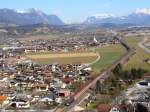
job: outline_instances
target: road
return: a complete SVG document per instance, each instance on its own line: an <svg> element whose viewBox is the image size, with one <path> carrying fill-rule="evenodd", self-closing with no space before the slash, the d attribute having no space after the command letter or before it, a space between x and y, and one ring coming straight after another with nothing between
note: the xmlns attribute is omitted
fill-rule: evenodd
<svg viewBox="0 0 150 112"><path fill-rule="evenodd" d="M97 56L98 56L96 60L91 63L90 63L86 66L91 66L99 61L101 57L100 54L101 53L96 52Z"/></svg>
<svg viewBox="0 0 150 112"><path fill-rule="evenodd" d="M117 103L119 103L127 97L129 97L130 94L134 91L140 89L136 86L138 85L134 85L134 86L129 88L126 90L122 91L122 94L120 96L116 97L117 98L113 101L115 102L112 102L112 104ZM150 53L150 50L145 47L144 44L148 39L148 37L145 37L142 41L138 43L138 46L143 49L146 51L144 52ZM141 90L144 88L140 88Z"/></svg>
<svg viewBox="0 0 150 112"><path fill-rule="evenodd" d="M149 53L150 55L150 49L146 48L146 46L144 46L144 44L148 39L148 37L145 37L143 41L141 41L138 45L139 47L145 50L145 52Z"/></svg>
<svg viewBox="0 0 150 112"><path fill-rule="evenodd" d="M110 76L109 73L119 64L123 64L127 62L130 58L130 56L131 58L133 54L134 56L135 51L134 53L134 49L131 48L125 41L120 38L122 37L118 37L116 32L113 31L112 33L114 37L115 38L126 48L127 52L128 53L126 53L119 59L111 65L105 70L100 74L93 80L87 84L86 85L83 89L76 93L73 97L75 101L68 107L65 107L60 110L62 111L56 111L59 112L70 112L74 106L79 104L80 101L86 97L87 96L84 96L85 93L96 84L97 81L101 79L104 81L105 80Z"/></svg>
<svg viewBox="0 0 150 112"><path fill-rule="evenodd" d="M95 60L92 62L87 64L79 69L79 71L83 69L91 66L99 61L101 57L99 53L97 51L96 53L97 57L96 60ZM94 50L95 50L95 49L94 48Z"/></svg>

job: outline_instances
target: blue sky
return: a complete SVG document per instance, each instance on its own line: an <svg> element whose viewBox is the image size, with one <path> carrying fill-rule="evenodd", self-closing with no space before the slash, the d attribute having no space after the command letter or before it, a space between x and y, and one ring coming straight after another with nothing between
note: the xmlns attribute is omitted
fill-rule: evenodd
<svg viewBox="0 0 150 112"><path fill-rule="evenodd" d="M150 0L0 0L0 8L7 8L20 10L24 9L33 8L39 9L47 13L48 14L55 14L59 16L62 20L68 23L76 22L80 22L84 20L85 20L85 18L91 15L102 13L108 13L119 16L123 15L127 15L127 14L132 12L139 8L150 8Z"/></svg>

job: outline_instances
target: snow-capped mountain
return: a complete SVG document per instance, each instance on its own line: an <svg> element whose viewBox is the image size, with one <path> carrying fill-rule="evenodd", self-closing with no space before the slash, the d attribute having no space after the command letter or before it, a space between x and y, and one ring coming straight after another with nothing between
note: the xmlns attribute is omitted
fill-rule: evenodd
<svg viewBox="0 0 150 112"><path fill-rule="evenodd" d="M85 24L96 24L94 25L109 24L122 25L126 24L124 25L150 25L150 9L146 8L142 9L139 9L132 13L126 16L123 16L119 17L113 16L110 14L98 14L101 15L100 17L98 16L97 15L88 17L84 23Z"/></svg>
<svg viewBox="0 0 150 112"><path fill-rule="evenodd" d="M143 9L138 9L134 12L137 14L141 14L150 15L150 8L145 8Z"/></svg>
<svg viewBox="0 0 150 112"><path fill-rule="evenodd" d="M100 13L102 14L96 14L92 16L95 17L96 19L100 19L111 18L115 16L110 14L104 13Z"/></svg>
<svg viewBox="0 0 150 112"><path fill-rule="evenodd" d="M43 23L43 24L58 25L64 25L64 23L55 15L48 15L43 12L39 10L34 9L20 10L21 11L17 10L5 9L0 9L0 24L7 24L22 25L31 25Z"/></svg>
<svg viewBox="0 0 150 112"><path fill-rule="evenodd" d="M98 20L102 20L110 18L113 18L114 16L110 14L104 13L100 14L96 14L91 16L87 18L86 22L90 23L94 23Z"/></svg>
<svg viewBox="0 0 150 112"><path fill-rule="evenodd" d="M29 9L19 10L14 10L18 13L24 14L28 13L31 13L36 12L37 13L41 10L31 9L33 8Z"/></svg>

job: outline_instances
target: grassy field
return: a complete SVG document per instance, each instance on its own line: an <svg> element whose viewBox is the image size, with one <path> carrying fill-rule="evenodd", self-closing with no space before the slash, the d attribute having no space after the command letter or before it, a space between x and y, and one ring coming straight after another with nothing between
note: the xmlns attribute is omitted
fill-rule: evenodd
<svg viewBox="0 0 150 112"><path fill-rule="evenodd" d="M27 54L27 57L37 62L38 63L42 64L57 63L64 63L62 64L71 63L79 62L84 63L88 63L92 62L97 58L96 53L91 54L86 52L85 53L83 52L80 53L75 55L76 54L71 53L71 55L66 54L63 57L64 53L51 54L48 52L45 53L36 53L38 54L33 53ZM124 47L123 46L119 44L114 44L116 45L112 45L101 47L102 48L97 48L96 51L97 52L99 53L101 57L99 61L92 65L93 70L97 72L98 72L103 69L104 69L110 65L115 61L121 57L126 51ZM150 57L150 55L146 53L145 52L143 49L139 48L137 44L142 40L139 38L125 38L125 39L129 44L130 45L136 49L136 53L124 66L125 69L130 69L134 67L137 68L141 67L145 69L150 70L150 65L147 64L143 62L143 60Z"/></svg>
<svg viewBox="0 0 150 112"><path fill-rule="evenodd" d="M41 39L46 40L53 39L60 38L61 35L57 34L37 34L39 35L34 35L24 36L21 38L19 38L17 39L23 41L21 40L25 41L32 40L37 40Z"/></svg>
<svg viewBox="0 0 150 112"><path fill-rule="evenodd" d="M143 49L138 46L138 44L141 40L142 42L141 38L127 37L125 39L128 43L129 45L135 48L136 52L136 54L131 58L129 62L124 65L125 70L126 69L137 68L142 68L150 71L150 65L142 61L145 60L143 59L150 58L150 54L146 53Z"/></svg>
<svg viewBox="0 0 150 112"><path fill-rule="evenodd" d="M3 45L0 45L0 48L3 48Z"/></svg>
<svg viewBox="0 0 150 112"><path fill-rule="evenodd" d="M76 62L83 63L89 63L95 60L96 60L97 56L97 54L93 52L86 52L72 53L74 52L70 53L51 53L45 52L47 53L37 53L37 54L35 53L27 54L26 57L40 64L44 64L57 63L67 64L74 63L78 63Z"/></svg>
<svg viewBox="0 0 150 112"><path fill-rule="evenodd" d="M121 57L126 51L124 47L122 45L118 44L114 44L114 45L105 46L97 49L95 50L100 53L101 58L98 62L93 65L92 64L92 68L95 69L93 70L98 72L103 69L104 69L110 65L115 61Z"/></svg>
<svg viewBox="0 0 150 112"><path fill-rule="evenodd" d="M0 44L0 48L6 47L6 45L2 44Z"/></svg>
<svg viewBox="0 0 150 112"><path fill-rule="evenodd" d="M146 42L145 41L146 44L150 43L150 36ZM146 48L150 49L150 46L146 46Z"/></svg>

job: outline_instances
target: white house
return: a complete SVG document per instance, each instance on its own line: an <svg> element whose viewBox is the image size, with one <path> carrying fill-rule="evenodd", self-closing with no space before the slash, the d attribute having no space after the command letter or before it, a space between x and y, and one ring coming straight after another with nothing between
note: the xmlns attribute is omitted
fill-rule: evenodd
<svg viewBox="0 0 150 112"><path fill-rule="evenodd" d="M120 110L116 107L112 107L110 111L111 112L120 112Z"/></svg>
<svg viewBox="0 0 150 112"><path fill-rule="evenodd" d="M19 99L15 99L17 100L13 100L10 105L13 107L20 109L24 109L22 108L26 109L24 108L30 108L30 103L27 101Z"/></svg>

